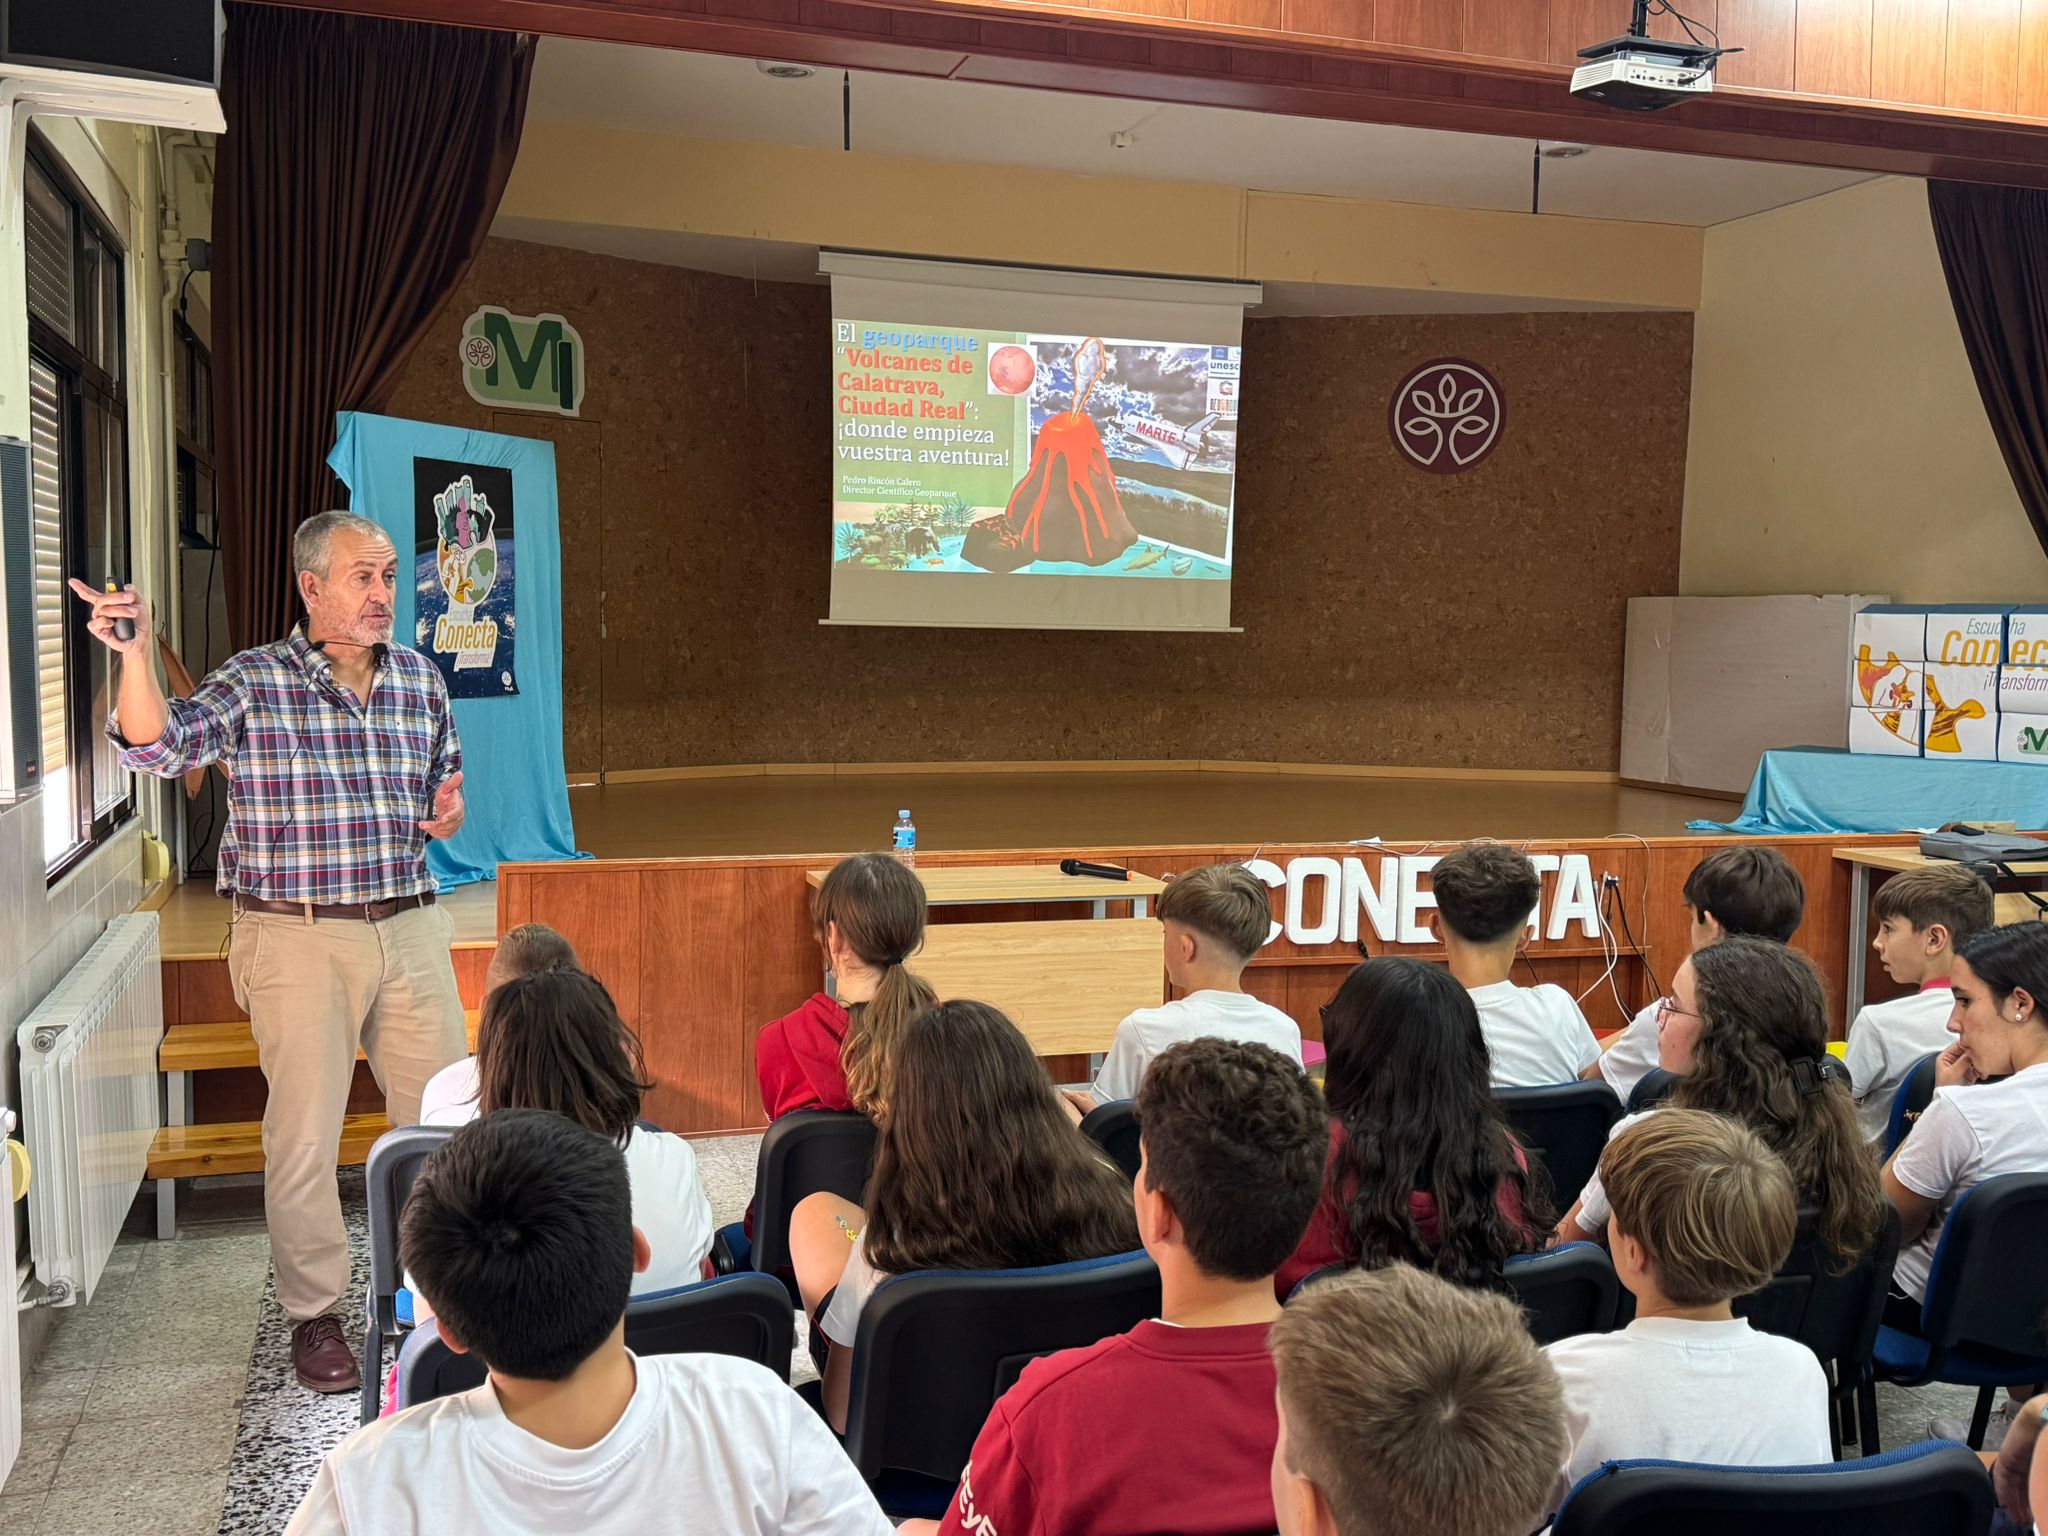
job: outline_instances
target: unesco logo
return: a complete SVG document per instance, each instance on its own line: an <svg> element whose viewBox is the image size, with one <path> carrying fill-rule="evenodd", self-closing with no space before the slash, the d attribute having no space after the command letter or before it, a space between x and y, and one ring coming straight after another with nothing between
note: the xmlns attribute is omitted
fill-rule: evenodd
<svg viewBox="0 0 2048 1536"><path fill-rule="evenodd" d="M1478 365L1461 359L1438 359L1417 367L1396 387L1389 408L1389 431L1395 445L1407 460L1427 473L1456 474L1475 467L1493 452L1505 427L1506 408L1504 394L1496 380Z"/></svg>

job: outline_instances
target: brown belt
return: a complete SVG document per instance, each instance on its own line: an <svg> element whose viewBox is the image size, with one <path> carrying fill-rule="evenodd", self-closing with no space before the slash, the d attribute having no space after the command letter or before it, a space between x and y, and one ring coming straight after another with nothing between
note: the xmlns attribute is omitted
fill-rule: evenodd
<svg viewBox="0 0 2048 1536"><path fill-rule="evenodd" d="M232 900L237 911L249 911L315 920L356 920L374 922L384 921L402 912L435 904L436 893L424 892L365 903L329 904L267 900L234 894Z"/></svg>

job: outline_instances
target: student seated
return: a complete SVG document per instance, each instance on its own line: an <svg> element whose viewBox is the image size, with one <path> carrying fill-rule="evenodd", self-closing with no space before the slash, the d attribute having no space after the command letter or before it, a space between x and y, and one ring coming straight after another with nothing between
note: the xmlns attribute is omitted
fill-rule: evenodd
<svg viewBox="0 0 2048 1536"><path fill-rule="evenodd" d="M1564 1446L1563 1414L1557 1377L1527 1332L1518 1309L1504 1297L1466 1290L1402 1265L1323 1280L1292 1302L1270 1330L1277 1375L1278 1436L1271 1467L1272 1498L1280 1536L1520 1536L1542 1523Z"/></svg>
<svg viewBox="0 0 2048 1536"><path fill-rule="evenodd" d="M530 923L513 928L500 938L487 968L484 984L485 1000L507 981L538 971L552 969L581 970L580 960L566 938L546 924ZM420 1123L427 1125L460 1125L475 1117L478 1083L474 1054L441 1070L430 1079L422 1093Z"/></svg>
<svg viewBox="0 0 2048 1536"><path fill-rule="evenodd" d="M625 1159L609 1139L556 1114L508 1109L466 1126L425 1162L401 1218L401 1257L434 1303L443 1342L481 1357L490 1373L484 1386L398 1413L353 1433L329 1454L287 1529L288 1536L437 1536L461 1531L504 1535L676 1530L684 1508L689 1529L758 1536L885 1536L891 1528L856 1471L815 1414L774 1373L751 1362L713 1353L636 1357L625 1346L623 1318L634 1270L648 1264L648 1242L636 1227Z"/></svg>
<svg viewBox="0 0 2048 1536"><path fill-rule="evenodd" d="M1994 898L1989 886L1966 866L1947 862L1893 874L1877 891L1871 906L1879 927L1872 944L1890 978L1917 990L1903 997L1864 1006L1849 1029L1846 1061L1865 1138L1876 1145L1885 1137L1896 1093L1919 1060L1950 1045L1955 1038L1948 1028L1955 1001L1949 979L1956 947L1972 935L1995 925Z"/></svg>
<svg viewBox="0 0 2048 1536"><path fill-rule="evenodd" d="M1271 1532L1273 1514L1269 1475L1276 1430L1267 1328L1280 1314L1271 1274L1293 1250L1318 1195L1328 1132L1320 1097L1297 1063L1266 1046L1212 1038L1172 1045L1151 1063L1137 1098L1143 1159L1134 1184L1139 1236L1161 1271L1162 1313L1125 1334L1036 1361L994 1406L942 1525L917 1522L900 1529L962 1536L1116 1536L1140 1530L1204 1536Z"/></svg>
<svg viewBox="0 0 2048 1536"><path fill-rule="evenodd" d="M1497 1288L1506 1258L1542 1245L1551 1217L1546 1179L1531 1171L1490 1091L1487 1051L1472 998L1444 969L1416 960L1383 956L1355 966L1322 1016L1328 1056L1324 1093L1332 1120L1323 1191L1300 1245L1275 1276L1281 1300L1310 1272L1330 1264L1415 1264L1461 1284Z"/></svg>
<svg viewBox="0 0 2048 1536"><path fill-rule="evenodd" d="M1102 1103L1135 1098L1150 1062L1175 1043L1213 1036L1265 1045L1300 1065L1302 1052L1300 1027L1284 1012L1244 992L1241 979L1247 964L1266 943L1272 919L1268 889L1240 863L1202 866L1174 878L1159 899L1156 912L1163 931L1165 974L1179 996L1158 1007L1136 1010L1121 1021L1090 1090L1068 1096L1082 1113Z"/></svg>
<svg viewBox="0 0 2048 1536"><path fill-rule="evenodd" d="M764 1109L771 1121L798 1110L858 1111L878 1119L893 1039L910 1017L938 1000L928 985L905 965L923 942L927 908L925 889L914 873L891 853L853 855L834 866L820 885L812 904L813 929L837 995L816 994L791 1013L763 1027L756 1041L756 1070Z"/></svg>
<svg viewBox="0 0 2048 1536"><path fill-rule="evenodd" d="M1798 1215L1793 1179L1783 1163L1753 1132L1731 1118L1696 1110L1670 1109L1648 1117L1608 1142L1599 1164L1611 1207L1607 1239L1619 1281L1636 1299L1636 1319L1619 1332L1565 1338L1546 1350L1562 1385L1569 1443L1552 1507L1578 1479L1609 1460L1649 1457L1744 1467L1832 1463L1828 1377L1809 1348L1797 1341L1760 1332L1732 1314L1731 1299L1758 1290L1783 1266L1794 1240Z"/></svg>
<svg viewBox="0 0 2048 1536"><path fill-rule="evenodd" d="M1694 953L1727 937L1742 935L1788 943L1803 919L1804 889L1798 874L1780 852L1766 846L1740 845L1719 850L1702 859L1689 874L1682 891L1690 918L1689 947ZM1664 999L1644 1007L1626 1028L1610 1037L1598 1062L1582 1076L1606 1080L1624 1104L1642 1078L1659 1065L1658 1026Z"/></svg>
<svg viewBox="0 0 2048 1536"><path fill-rule="evenodd" d="M1574 1081L1600 1058L1598 1043L1572 995L1554 983L1523 987L1511 980L1516 959L1540 893L1540 879L1531 861L1521 852L1498 842L1480 841L1463 844L1438 860L1430 875L1437 908L1431 925L1445 947L1448 970L1472 994L1491 1062L1491 1084L1498 1088L1550 1085Z"/></svg>
<svg viewBox="0 0 2048 1536"><path fill-rule="evenodd" d="M1938 1061L1934 1098L1883 1169L1883 1190L1901 1216L1901 1245L1892 1286L1901 1302L1887 1307L1886 1323L1918 1333L1919 1313L1947 1212L1977 1183L2004 1174L2048 1172L2048 1065L2048 924L2026 922L1982 930L1960 943L1951 966L1954 1040Z"/></svg>
<svg viewBox="0 0 2048 1536"><path fill-rule="evenodd" d="M556 1111L622 1147L634 1200L634 1221L647 1238L654 1258L633 1284L634 1294L648 1294L701 1280L713 1237L712 1211L698 1174L694 1150L685 1138L638 1124L647 1082L639 1039L624 1022L603 985L580 970L543 970L510 980L487 995L479 1023L476 1100L452 1108L443 1124L457 1124L507 1108Z"/></svg>
<svg viewBox="0 0 2048 1536"><path fill-rule="evenodd" d="M1665 1106L1721 1114L1746 1125L1783 1161L1793 1180L1796 1203L1818 1209L1817 1236L1837 1263L1847 1268L1869 1250L1885 1220L1875 1164L1858 1129L1848 1086L1823 1072L1827 1033L1825 993L1818 974L1806 957L1779 942L1730 936L1697 951L1681 965L1662 1007L1659 1040L1663 1068L1682 1077ZM1558 1240L1605 1239L1611 1206L1602 1176L1597 1170L1558 1229ZM1609 1140L1665 1110L1661 1107L1621 1118Z"/></svg>
<svg viewBox="0 0 2048 1536"><path fill-rule="evenodd" d="M1013 1023L987 1004L956 1000L927 1009L912 1019L895 1042L886 1115L880 1120L865 1209L825 1191L806 1196L791 1214L790 1251L805 1307L813 1320L812 1350L820 1359L827 1421L843 1433L858 1317L869 1296L886 1277L916 1270L1036 1267L1133 1251L1139 1246L1130 1184L1074 1126L1042 1065Z"/></svg>

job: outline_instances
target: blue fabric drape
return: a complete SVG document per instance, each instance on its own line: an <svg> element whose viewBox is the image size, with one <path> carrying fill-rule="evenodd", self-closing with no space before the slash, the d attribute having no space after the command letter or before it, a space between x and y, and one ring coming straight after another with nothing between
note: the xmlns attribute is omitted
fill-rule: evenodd
<svg viewBox="0 0 2048 1536"><path fill-rule="evenodd" d="M429 458L503 467L513 476L516 513L517 695L452 701L464 757L465 825L454 839L429 843L429 867L444 888L496 877L498 863L576 858L564 763L560 539L553 444L350 411L339 415L329 465L351 492L351 509L382 524L401 555L401 568L411 572L417 544L414 459ZM404 579L397 594L394 634L403 643L417 643L415 583Z"/></svg>

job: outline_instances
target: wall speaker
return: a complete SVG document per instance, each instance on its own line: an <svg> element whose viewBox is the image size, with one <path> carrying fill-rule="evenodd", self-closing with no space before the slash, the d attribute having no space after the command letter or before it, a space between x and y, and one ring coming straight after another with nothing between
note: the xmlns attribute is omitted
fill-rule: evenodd
<svg viewBox="0 0 2048 1536"><path fill-rule="evenodd" d="M31 66L218 88L223 16L219 0L0 0L0 73L8 66Z"/></svg>

